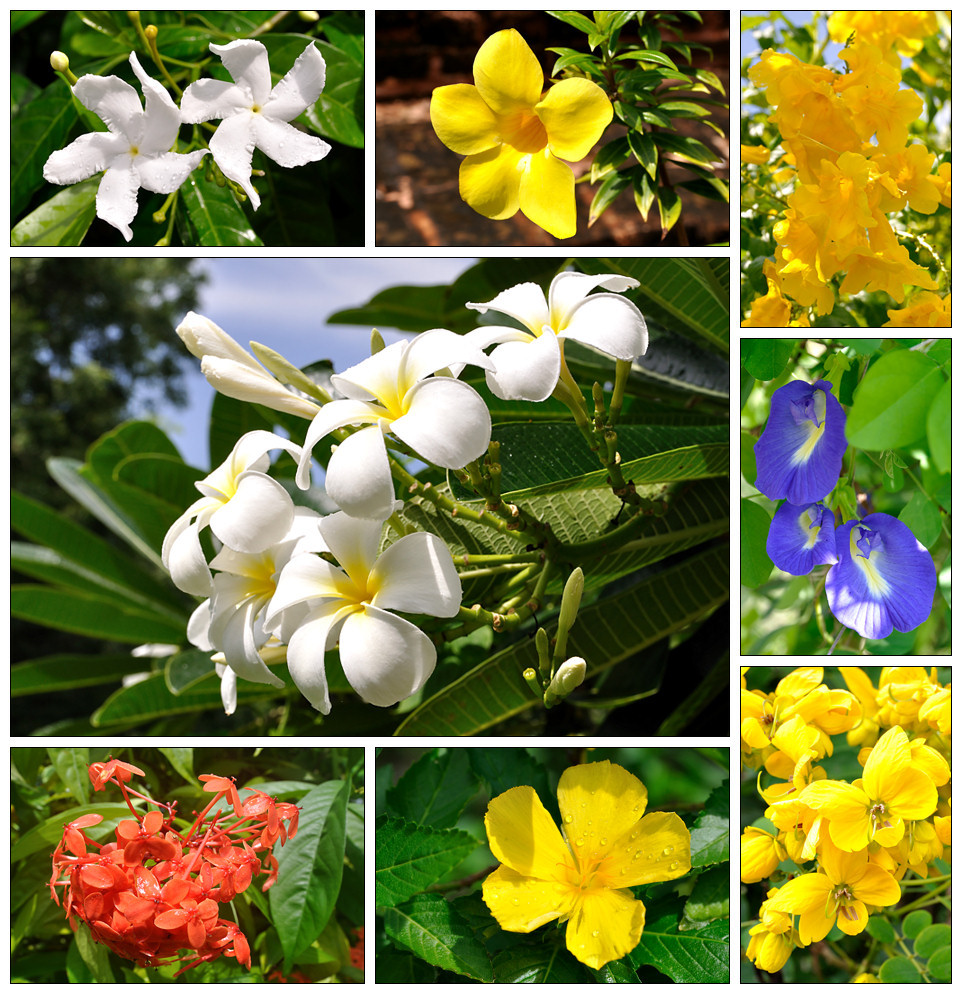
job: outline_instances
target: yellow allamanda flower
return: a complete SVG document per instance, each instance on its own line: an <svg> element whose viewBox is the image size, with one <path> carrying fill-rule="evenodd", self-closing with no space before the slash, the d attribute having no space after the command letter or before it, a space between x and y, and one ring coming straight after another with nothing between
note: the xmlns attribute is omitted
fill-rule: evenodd
<svg viewBox="0 0 962 994"><path fill-rule="evenodd" d="M596 970L631 951L639 943L645 922L645 905L627 888L681 877L690 871L690 833L676 813L656 812L645 814L648 792L640 780L619 766L605 761L569 767L559 779L558 799L563 825L562 835L531 786L516 786L492 799L484 820L491 851L502 865L485 879L482 892L485 903L503 930L527 933L556 918L568 922L565 945L579 961Z"/></svg>
<svg viewBox="0 0 962 994"><path fill-rule="evenodd" d="M577 232L573 172L568 164L585 158L613 118L613 107L603 89L585 78L568 78L557 83L542 95L545 78L537 58L516 29L498 31L481 45L473 65L474 84L453 84L434 89L430 109L431 122L440 140L452 151L467 156L460 165L459 186L462 199L483 216L498 220L512 217L518 210L557 238L570 238Z"/></svg>
<svg viewBox="0 0 962 994"><path fill-rule="evenodd" d="M862 852L873 841L882 846L896 845L905 833L905 821L925 819L937 809L938 797L935 784L925 771L912 763L912 749L903 728L896 726L881 736L866 761L862 779L851 783L828 780L811 783L800 793L800 800L827 818L830 839L838 848L848 852Z"/></svg>

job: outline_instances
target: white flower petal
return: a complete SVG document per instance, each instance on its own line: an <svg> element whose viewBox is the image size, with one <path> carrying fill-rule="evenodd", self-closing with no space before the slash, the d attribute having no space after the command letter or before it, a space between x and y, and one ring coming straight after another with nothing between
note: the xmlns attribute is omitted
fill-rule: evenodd
<svg viewBox="0 0 962 994"><path fill-rule="evenodd" d="M210 597L201 603L192 613L188 621L186 632L189 641L196 647L205 651L213 651L214 647L208 638L211 616L210 610L211 604Z"/></svg>
<svg viewBox="0 0 962 994"><path fill-rule="evenodd" d="M255 145L250 120L251 116L248 111L242 111L221 121L215 133L209 141L209 148L218 166L227 178L232 180L240 186L249 198L255 210L260 206L260 199L251 181L252 158Z"/></svg>
<svg viewBox="0 0 962 994"><path fill-rule="evenodd" d="M393 480L383 435L379 427L371 426L354 433L339 444L331 456L326 470L325 487L328 495L342 511L355 518L385 520L394 511L395 497Z"/></svg>
<svg viewBox="0 0 962 994"><path fill-rule="evenodd" d="M129 242L132 237L132 231L129 226L137 212L137 195L139 188L139 178L132 166L133 159L125 156L115 158L101 180L96 198L96 212L99 217L119 230Z"/></svg>
<svg viewBox="0 0 962 994"><path fill-rule="evenodd" d="M433 329L420 334L408 343L398 370L399 389L404 393L411 389L418 381L435 372L450 367L460 370L468 363L487 369L493 368L493 363L481 350L484 346L466 336L458 335L445 329Z"/></svg>
<svg viewBox="0 0 962 994"><path fill-rule="evenodd" d="M221 675L221 685L220 689L222 704L227 715L232 715L236 709L237 701L237 677L235 672L228 666L224 666Z"/></svg>
<svg viewBox="0 0 962 994"><path fill-rule="evenodd" d="M273 89L264 107L264 112L267 116L282 121L291 121L317 100L324 88L326 73L326 65L322 55L312 41L297 59L291 69L278 83Z"/></svg>
<svg viewBox="0 0 962 994"><path fill-rule="evenodd" d="M130 137L135 136L139 137L144 111L138 94L132 86L116 76L83 75L73 87L73 92L82 104L103 120L111 131Z"/></svg>
<svg viewBox="0 0 962 994"><path fill-rule="evenodd" d="M236 551L254 553L263 551L283 538L289 529L293 519L293 503L287 491L276 481L262 473L247 471L238 476L236 493L211 516L210 526L215 535L228 546Z"/></svg>
<svg viewBox="0 0 962 994"><path fill-rule="evenodd" d="M299 488L305 490L310 487L310 464L312 451L318 441L333 431L346 425L377 422L383 414L377 406L361 400L337 400L322 406L308 428L296 476L296 482Z"/></svg>
<svg viewBox="0 0 962 994"><path fill-rule="evenodd" d="M199 596L209 596L211 586L211 577L199 539L199 528L196 522L189 525L171 542L167 553L166 564L175 585L182 591Z"/></svg>
<svg viewBox="0 0 962 994"><path fill-rule="evenodd" d="M52 153L44 164L43 175L47 182L62 185L77 183L107 168L109 164L117 155L127 151L129 144L124 136L111 133L95 132L80 136L68 146Z"/></svg>
<svg viewBox="0 0 962 994"><path fill-rule="evenodd" d="M626 299L613 294L603 293L587 297L574 311L567 326L557 337L572 339L617 359L631 360L646 353L648 344L648 334L645 319L636 306Z"/></svg>
<svg viewBox="0 0 962 994"><path fill-rule="evenodd" d="M262 105L269 99L271 88L271 81L269 61L266 47L261 42L251 39L232 41L226 45L209 44L210 50L219 56L233 79L249 89L254 103Z"/></svg>
<svg viewBox="0 0 962 994"><path fill-rule="evenodd" d="M480 327L469 332L463 336L466 340L482 349L494 344L509 342L531 342L537 337L526 331L506 326L489 325Z"/></svg>
<svg viewBox="0 0 962 994"><path fill-rule="evenodd" d="M159 193L170 193L179 188L207 153L207 150L200 150L186 154L170 152L154 155L150 158L139 157L134 161L141 187Z"/></svg>
<svg viewBox="0 0 962 994"><path fill-rule="evenodd" d="M351 517L342 511L324 517L319 525L322 535L334 557L341 566L356 582L365 583L376 561L382 528L382 522L373 520Z"/></svg>
<svg viewBox="0 0 962 994"><path fill-rule="evenodd" d="M398 378L398 371L408 343L403 340L392 344L331 378L333 386L348 398L355 400L388 402L392 403L397 400Z"/></svg>
<svg viewBox="0 0 962 994"><path fill-rule="evenodd" d="M575 308L596 286L615 291L620 291L639 286L638 280L613 274L590 275L570 272L562 272L555 276L549 288L548 300L552 327L557 331L565 328Z"/></svg>
<svg viewBox="0 0 962 994"><path fill-rule="evenodd" d="M431 533L419 532L401 538L386 549L378 559L370 577L370 587L376 591L371 603L380 608L412 613L423 613L447 618L456 616L461 605L462 587L449 549L439 537Z"/></svg>
<svg viewBox="0 0 962 994"><path fill-rule="evenodd" d="M259 366L220 357L208 355L201 359L201 371L212 387L226 396L252 403L260 404L274 410L292 414L305 419L312 419L320 409L317 404L292 392Z"/></svg>
<svg viewBox="0 0 962 994"><path fill-rule="evenodd" d="M413 624L372 606L348 616L341 629L339 645L341 665L348 681L363 700L381 707L392 706L421 689L433 671L436 661L436 650L430 639Z"/></svg>
<svg viewBox="0 0 962 994"><path fill-rule="evenodd" d="M333 642L340 624L350 613L352 609L326 605L313 614L293 635L287 648L287 666L294 683L315 709L326 715L330 712L331 707L324 664L324 656L327 649Z"/></svg>
<svg viewBox="0 0 962 994"><path fill-rule="evenodd" d="M343 573L331 564L310 553L294 555L281 571L274 593L266 613L266 625L270 628L275 627L279 614L294 605L326 599L342 599Z"/></svg>
<svg viewBox="0 0 962 994"><path fill-rule="evenodd" d="M491 309L508 315L516 319L535 335L540 335L543 327L549 324L549 312L544 293L540 286L534 283L523 283L503 291L492 300L486 303L466 303L466 306L484 313Z"/></svg>
<svg viewBox="0 0 962 994"><path fill-rule="evenodd" d="M263 114L252 114L250 120L250 132L256 147L260 148L267 156L283 167L290 168L321 160L330 152L332 146L318 137L309 135L285 122L267 117Z"/></svg>
<svg viewBox="0 0 962 994"><path fill-rule="evenodd" d="M253 632L253 623L255 611L259 605L256 600L252 599L238 607L230 616L223 630L223 639L219 646L224 653L228 665L242 678L251 682L267 684L279 688L284 688L284 682L271 672L258 654Z"/></svg>
<svg viewBox="0 0 962 994"><path fill-rule="evenodd" d="M181 99L181 113L184 123L198 123L231 116L241 110L249 110L252 102L251 94L247 88L226 81L207 78L189 84Z"/></svg>
<svg viewBox="0 0 962 994"><path fill-rule="evenodd" d="M138 146L143 153L151 155L167 152L175 142L182 119L178 108L165 88L156 80L146 74L141 67L136 55L133 51L129 57L129 61L142 87L145 100L145 111L142 130L138 137Z"/></svg>
<svg viewBox="0 0 962 994"><path fill-rule="evenodd" d="M229 359L246 366L252 370L261 374L267 372L241 345L217 325L205 317L190 310L176 330L177 333L190 353L198 359L202 359L207 356Z"/></svg>
<svg viewBox="0 0 962 994"><path fill-rule="evenodd" d="M448 377L436 377L420 381L407 396L407 413L392 423L391 431L425 459L443 468L459 468L486 452L491 436L490 412L484 402L474 389L462 381Z"/></svg>
<svg viewBox="0 0 962 994"><path fill-rule="evenodd" d="M508 342L498 346L490 355L495 364L495 370L486 374L487 384L495 395L506 400L518 400L541 401L549 397L557 385L560 372L560 349L556 335L550 331L528 342Z"/></svg>

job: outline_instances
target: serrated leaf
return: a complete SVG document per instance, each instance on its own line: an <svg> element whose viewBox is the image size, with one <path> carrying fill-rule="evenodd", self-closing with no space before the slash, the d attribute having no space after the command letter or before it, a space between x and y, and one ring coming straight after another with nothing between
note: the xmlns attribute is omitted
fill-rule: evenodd
<svg viewBox="0 0 962 994"><path fill-rule="evenodd" d="M433 965L482 982L490 983L494 979L491 963L484 946L475 936L470 927L456 909L440 895L421 894L399 907L389 907L385 913L384 924L386 934L396 945L409 950Z"/></svg>
<svg viewBox="0 0 962 994"><path fill-rule="evenodd" d="M684 922L701 923L729 917L729 867L723 864L712 868L698 876L693 889L685 904L684 913Z"/></svg>
<svg viewBox="0 0 962 994"><path fill-rule="evenodd" d="M480 842L466 832L454 829L441 830L422 826L384 815L378 819L375 827L376 841L375 897L378 905L389 907L399 904L437 882L478 846Z"/></svg>
<svg viewBox="0 0 962 994"><path fill-rule="evenodd" d="M637 965L649 965L663 973L677 983L729 983L729 922L725 920L715 921L697 930L680 932L670 916L646 925L639 944L630 955L631 961Z"/></svg>
<svg viewBox="0 0 962 994"><path fill-rule="evenodd" d="M412 823L439 828L453 827L464 808L477 789L477 783L471 771L467 751L460 749L447 749L439 754L434 750L427 752L408 769L393 788L386 793L389 813Z"/></svg>
<svg viewBox="0 0 962 994"><path fill-rule="evenodd" d="M96 214L96 199L101 177L97 176L63 189L20 221L11 231L11 247L51 246L68 247L80 246Z"/></svg>
<svg viewBox="0 0 962 994"><path fill-rule="evenodd" d="M691 828L691 862L693 867L706 866L729 861L729 835L728 780L714 790L707 800L705 809L696 819Z"/></svg>
<svg viewBox="0 0 962 994"><path fill-rule="evenodd" d="M493 960L494 982L500 984L515 983L538 984L581 984L586 982L586 970L566 949L562 941L544 941L537 945L521 944L498 953Z"/></svg>

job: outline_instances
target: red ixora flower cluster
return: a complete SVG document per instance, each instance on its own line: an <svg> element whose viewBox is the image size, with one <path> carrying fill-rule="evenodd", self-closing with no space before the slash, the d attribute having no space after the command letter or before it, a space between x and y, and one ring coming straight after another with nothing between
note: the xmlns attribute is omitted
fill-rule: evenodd
<svg viewBox="0 0 962 994"><path fill-rule="evenodd" d="M93 938L126 959L154 967L181 960L187 962L178 973L226 954L250 969L250 946L237 924L219 917L219 906L245 890L257 874L269 874L261 889L268 890L276 880L278 864L271 850L278 839L282 845L296 834L299 809L253 788L242 803L233 779L202 774L203 790L216 795L184 833L174 827L176 805L157 802L127 786L133 775L145 775L138 767L112 759L106 763L93 763L88 771L95 790L103 790L109 782L119 787L136 820L122 820L115 829L116 840L101 844L89 839L83 830L103 821L99 814L86 814L67 825L52 857L51 897L60 904L56 887L64 887L63 906L74 931L82 921L89 926ZM141 816L129 799L132 794L157 808ZM232 811L210 814L222 796L230 801Z"/></svg>

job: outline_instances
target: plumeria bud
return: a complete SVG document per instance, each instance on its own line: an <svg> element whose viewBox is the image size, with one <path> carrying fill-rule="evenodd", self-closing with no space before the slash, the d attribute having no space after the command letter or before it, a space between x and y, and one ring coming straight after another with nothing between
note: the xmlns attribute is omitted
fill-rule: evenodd
<svg viewBox="0 0 962 994"><path fill-rule="evenodd" d="M576 567L569 576L563 591L556 638L555 659L564 657L568 633L575 623L584 588L584 575L581 567Z"/></svg>
<svg viewBox="0 0 962 994"><path fill-rule="evenodd" d="M371 354L372 356L382 351L385 347L385 343L383 337L377 329L372 329L371 336Z"/></svg>
<svg viewBox="0 0 962 994"><path fill-rule="evenodd" d="M568 695L583 682L586 674L586 661L580 657L571 657L561 664L552 679L545 694L546 704L550 706L549 702L554 703Z"/></svg>
<svg viewBox="0 0 962 994"><path fill-rule="evenodd" d="M283 356L274 350L255 341L250 341L251 350L259 361L279 380L315 397L322 403L330 402L330 396L297 367Z"/></svg>
<svg viewBox="0 0 962 994"><path fill-rule="evenodd" d="M535 641L539 659L539 668L542 676L547 679L550 674L551 668L550 660L549 643L547 632L543 628L539 628L536 633L535 637Z"/></svg>
<svg viewBox="0 0 962 994"><path fill-rule="evenodd" d="M523 671L522 675L525 680L536 696L540 698L542 695L542 688L539 680L538 675L534 669L529 667Z"/></svg>

